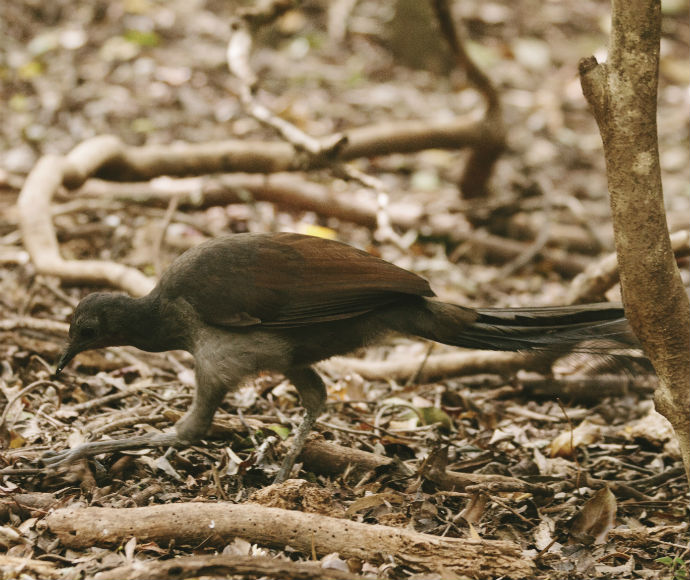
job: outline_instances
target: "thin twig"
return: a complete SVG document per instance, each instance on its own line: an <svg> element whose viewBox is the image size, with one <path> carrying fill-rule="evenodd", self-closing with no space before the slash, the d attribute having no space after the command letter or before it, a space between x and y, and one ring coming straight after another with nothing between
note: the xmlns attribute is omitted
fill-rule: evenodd
<svg viewBox="0 0 690 580"><path fill-rule="evenodd" d="M160 230L153 245L154 265L156 275L160 277L163 270L161 256L161 252L167 231L179 204L179 195L174 195L170 200L160 226Z"/></svg>
<svg viewBox="0 0 690 580"><path fill-rule="evenodd" d="M240 82L239 97L248 114L263 124L275 130L286 141L293 145L298 152L304 152L309 158L309 163L304 165L313 165L315 159L327 160L329 167L335 176L361 184L375 193L378 208L376 214L377 228L373 237L379 241L389 241L406 250L415 239L409 241L397 234L392 227L390 217L387 210L389 195L382 181L357 169L352 165L336 161L347 141L347 137L339 134L332 135L325 141L316 139L289 122L275 115L267 108L258 102L256 97L258 80L249 62L252 45L252 38L249 27L242 19L236 19L231 26L231 33L227 51L227 59L229 70ZM299 156L296 156L296 163L300 164Z"/></svg>
<svg viewBox="0 0 690 580"><path fill-rule="evenodd" d="M580 487L580 482L582 473L582 469L577 456L577 452L574 445L574 428L571 420L560 398L556 398L556 401L560 408L567 422L569 427L570 437L570 448L572 453L573 459L576 465L577 473L575 488L578 491Z"/></svg>
<svg viewBox="0 0 690 580"><path fill-rule="evenodd" d="M0 416L0 426L4 425L4 423L9 411L13 405L22 399L25 395L39 387L45 385L54 387L57 391L62 387L55 382L48 380L38 380L31 383L22 389L11 399L7 403Z"/></svg>
<svg viewBox="0 0 690 580"><path fill-rule="evenodd" d="M458 29L455 25L451 10L447 0L434 0L433 5L442 33L458 62L459 67L465 71L468 79L481 93L485 97L489 111L496 111L501 107L497 92L490 79L475 63L465 49L464 45L459 36Z"/></svg>

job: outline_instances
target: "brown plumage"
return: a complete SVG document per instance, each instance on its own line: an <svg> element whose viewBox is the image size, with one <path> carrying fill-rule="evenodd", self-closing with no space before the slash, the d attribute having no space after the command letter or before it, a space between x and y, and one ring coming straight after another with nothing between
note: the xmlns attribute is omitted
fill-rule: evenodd
<svg viewBox="0 0 690 580"><path fill-rule="evenodd" d="M123 295L98 293L85 297L76 308L70 328L70 340L58 364L58 373L80 351L107 346L130 345L149 351L185 349L194 355L197 387L192 405L173 432L115 441L89 443L45 459L47 464L57 464L100 453L145 446L189 444L204 437L225 394L247 377L265 369L284 373L299 391L306 414L277 478L286 479L326 399L323 381L310 365L320 360L364 346L391 331L465 347L501 350L563 347L591 337L632 341L621 306L608 304L566 307L507 309L471 309L438 301L425 279L346 244L297 234L272 234L242 234L214 239L191 249L175 260L149 295L135 299Z"/></svg>

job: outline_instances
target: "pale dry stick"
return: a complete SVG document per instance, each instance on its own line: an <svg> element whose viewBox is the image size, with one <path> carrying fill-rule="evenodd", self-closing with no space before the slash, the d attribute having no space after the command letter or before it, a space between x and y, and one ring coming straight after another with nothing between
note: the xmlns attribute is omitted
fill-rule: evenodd
<svg viewBox="0 0 690 580"><path fill-rule="evenodd" d="M266 556L246 555L195 555L179 557L168 560L159 560L155 559L143 560L138 558L132 563L96 573L92 580L121 580L125 577L129 580L161 580L208 577L221 578L237 577L246 578L254 577L301 580L364 580L364 577L339 570L322 567L321 562L298 562Z"/></svg>
<svg viewBox="0 0 690 580"><path fill-rule="evenodd" d="M443 216L429 216L431 227L440 234L442 231L450 240L456 240L461 243L450 256L451 262L455 262L470 249L475 249L484 253L488 259L503 262L528 251L532 244L492 235L484 230L476 230L471 234L453 231L457 228L446 219L444 224ZM554 271L568 278L572 277L580 273L590 264L591 260L582 256L568 252L558 248L542 250L542 255L551 265Z"/></svg>
<svg viewBox="0 0 690 580"><path fill-rule="evenodd" d="M62 301L73 308L77 307L78 301L73 298L64 292L58 287L50 281L44 276L37 276L36 282L51 292L55 296Z"/></svg>
<svg viewBox="0 0 690 580"><path fill-rule="evenodd" d="M40 560L25 556L14 556L7 554L0 555L0 567L3 571L3 575L7 577L16 577L39 578L46 580L55 580L61 577L63 573L57 568L57 563ZM12 537L10 530L4 532L4 536L8 539L5 541L9 544ZM17 541L21 541L28 542L23 535L16 534Z"/></svg>
<svg viewBox="0 0 690 580"><path fill-rule="evenodd" d="M17 201L23 242L36 268L39 273L57 276L64 281L81 282L86 280L107 283L124 288L134 295L147 294L155 283L135 269L113 262L105 262L97 260L64 260L60 254L50 209L51 200L59 187L64 184L75 187L80 185L107 160L118 155L122 147L121 142L114 138L106 136L84 142L65 157L46 155L39 160L27 178Z"/></svg>
<svg viewBox="0 0 690 580"><path fill-rule="evenodd" d="M551 364L541 356L530 353L496 352L481 351L469 352L458 351L429 356L420 373L419 380L431 380L441 377L486 373L509 374L525 369L539 369L547 372ZM411 359L378 361L345 357L335 357L318 365L333 374L339 374L355 372L368 380L390 380L403 381L418 372L423 356Z"/></svg>
<svg viewBox="0 0 690 580"><path fill-rule="evenodd" d="M385 186L381 180L357 169L353 166L349 164L341 164L339 165L334 165L334 171L336 175L340 174L348 180L359 182L367 188L375 193L375 197L377 206L376 213L376 229L374 233L374 237L379 243L388 241L393 243L399 248L403 250L408 250L410 245L416 240L416 233L412 236L401 236L395 232L393 228L389 211L389 204L390 196Z"/></svg>
<svg viewBox="0 0 690 580"><path fill-rule="evenodd" d="M51 414L49 415L44 411L44 407L49 406L47 403L43 403L37 410L35 414L38 416L42 417L55 428L58 432L65 432L68 428L67 424L63 421L57 420L53 415L56 408L51 406Z"/></svg>
<svg viewBox="0 0 690 580"><path fill-rule="evenodd" d="M3 426L6 418L12 406L19 401L27 394L39 387L44 385L51 386L57 391L61 387L56 383L49 380L38 380L31 383L22 389L11 399L7 403L0 416L0 426Z"/></svg>
<svg viewBox="0 0 690 580"><path fill-rule="evenodd" d="M456 26L448 0L434 0L432 4L442 33L456 59L459 68L465 72L469 81L473 84L486 100L487 108L483 121L487 131L486 139L473 148L465 165L459 185L461 192L468 198L485 197L486 185L496 161L505 149L506 132L499 94L490 79L476 64L466 49Z"/></svg>
<svg viewBox="0 0 690 580"><path fill-rule="evenodd" d="M549 212L547 212L546 224L540 230L536 239L530 244L526 250L510 262L501 267L496 275L496 279L504 279L513 274L528 264L545 248L551 237L551 224L548 218Z"/></svg>
<svg viewBox="0 0 690 580"><path fill-rule="evenodd" d="M563 207L567 209L570 215L574 217L577 223L585 229L591 239L595 241L597 250L601 250L605 245L601 235L590 219L587 218L587 214L581 201L572 195L566 195L564 196L559 196Z"/></svg>
<svg viewBox="0 0 690 580"><path fill-rule="evenodd" d="M253 543L282 549L287 545L304 554L316 553L317 557L336 552L343 558L356 558L366 561L384 561L391 557L402 565L427 570L449 569L456 574L479 579L487 579L505 575L514 579L534 577L534 564L523 553L518 545L508 541L443 538L406 529L355 522L345 519L251 504L201 503L196 502L122 509L92 507L57 509L43 519L47 529L57 536L62 545L74 548L118 545L135 535L140 543L153 542L166 545L170 542L196 545L201 542L219 546L226 546L228 537L240 536Z"/></svg>
<svg viewBox="0 0 690 580"><path fill-rule="evenodd" d="M263 124L272 128L288 142L300 150L306 151L312 157L329 159L336 156L339 148L345 143L346 139L343 135L334 135L328 138L331 142L330 146L324 146L321 142L302 131L294 125L275 115L267 108L259 103L255 96L257 88L257 79L249 62L252 45L252 37L246 24L242 19L235 19L231 25L231 33L227 48L227 61L229 70L240 82L240 99L250 115Z"/></svg>
<svg viewBox="0 0 690 580"><path fill-rule="evenodd" d="M534 527L535 523L533 520L527 518L520 513L514 508L503 501L496 496L485 492L479 492L486 496L491 501L509 511L519 519L525 523Z"/></svg>
<svg viewBox="0 0 690 580"><path fill-rule="evenodd" d="M602 300L609 289L619 282L619 276L617 255L614 251L590 266L580 274L576 276L568 288L566 304L576 304ZM670 237L672 251L677 259L690 255L690 230L683 230L672 233Z"/></svg>
<svg viewBox="0 0 690 580"><path fill-rule="evenodd" d="M380 426L382 420L385 413L396 408L404 408L414 412L420 422L423 420L421 413L416 406L403 400L398 402L382 404L375 417L374 422L374 428L379 431L387 431ZM440 422L437 421L431 424L417 426L406 428L389 428L388 430L391 434L406 433L410 432L414 433L434 430L438 428Z"/></svg>
<svg viewBox="0 0 690 580"><path fill-rule="evenodd" d="M0 264L5 265L17 265L22 266L27 264L30 260L30 255L25 250L11 246L0 245Z"/></svg>
<svg viewBox="0 0 690 580"><path fill-rule="evenodd" d="M582 224L559 221L554 221L551 225L551 233L550 246L561 248L568 251L598 257L607 246L602 239L603 235L596 239L589 233L590 229L601 229L602 225L590 216L590 228L585 228ZM535 239L540 233L544 217L533 219L526 214L515 215L509 226L512 233L520 239ZM569 210L564 208L570 214Z"/></svg>
<svg viewBox="0 0 690 580"><path fill-rule="evenodd" d="M152 412L146 416L128 417L115 420L109 419L107 424L94 427L87 426L84 430L92 436L109 433L124 428L128 428L140 425L156 425L160 423L169 423L168 417Z"/></svg>
<svg viewBox="0 0 690 580"><path fill-rule="evenodd" d="M337 44L344 41L347 33L350 17L354 9L357 4L358 0L336 0L329 3L328 10L328 14L327 29L330 39Z"/></svg>
<svg viewBox="0 0 690 580"><path fill-rule="evenodd" d="M181 198L185 206L200 208L205 206L201 187L205 182L213 183L213 178L207 177L196 178L156 178L144 183L133 183L109 182L96 179L90 179L71 195L76 195L78 199L52 206L53 216L71 213L79 213L96 209L103 210L110 214L117 214L125 211L132 202L143 205L153 219L163 219L166 211L160 212L156 206L164 206L166 210L173 198L178 197L178 206ZM202 233L208 235L212 235L201 219L181 212L176 212L173 217L175 221L191 226ZM152 199L143 199L139 196L143 191L156 192L161 192L161 196L156 203L150 203ZM109 200L105 194L105 190L116 191L120 194L111 196L123 201ZM103 193L101 200L93 196L94 190ZM148 209L145 205L152 205L156 207ZM163 188L161 181L166 184Z"/></svg>
<svg viewBox="0 0 690 580"><path fill-rule="evenodd" d="M152 376L153 372L150 366L134 353L139 351L135 351L133 347L111 347L112 351L116 353L120 358L130 365L135 368L141 377L144 378Z"/></svg>
<svg viewBox="0 0 690 580"><path fill-rule="evenodd" d="M362 431L361 429L357 429L349 428L329 423L325 421L320 420L315 423L320 427L325 428L329 430L337 431L354 435L359 436L365 435L366 437L370 436L370 433Z"/></svg>
<svg viewBox="0 0 690 580"><path fill-rule="evenodd" d="M126 204L106 199L92 199L79 195L82 189L76 189L78 198L72 200L51 205L52 217L74 213L81 213L100 210L108 212L110 214L116 214L126 209ZM90 183L90 179L84 183ZM152 183L148 184L153 187Z"/></svg>
<svg viewBox="0 0 690 580"><path fill-rule="evenodd" d="M405 383L405 387L407 388L418 383L423 370L427 362L433 351L436 347L438 343L430 342L416 372L409 377Z"/></svg>
<svg viewBox="0 0 690 580"><path fill-rule="evenodd" d="M173 196L178 196L180 207L187 209L203 209L212 206L247 202L240 192L248 192L253 201L264 201L314 212L327 217L332 217L370 227L376 227L377 204L369 195L365 196L349 191L344 195L340 195L331 187L308 181L297 175L286 173L274 173L270 175L238 173L194 178L172 179L164 191L154 187L150 182L110 182L97 179L89 179L76 194L84 198L100 198L160 207L165 207ZM389 211L393 222L397 227L408 229L427 220L424 209L417 204L398 202L391 204Z"/></svg>
<svg viewBox="0 0 690 580"><path fill-rule="evenodd" d="M499 269L499 274L500 278L505 278L511 275L528 264L545 248L551 237L552 221L552 205L547 193L555 188L552 181L547 178L539 179L538 184L542 194L542 208L544 212L544 222L535 239L525 251Z"/></svg>
<svg viewBox="0 0 690 580"><path fill-rule="evenodd" d="M560 423L562 420L553 416L535 412L521 406L513 405L504 409L508 412L530 420L549 423ZM591 411L587 409L582 409L580 418L584 418L585 416L589 415ZM578 413L571 413L577 417Z"/></svg>
<svg viewBox="0 0 690 580"><path fill-rule="evenodd" d="M239 192L249 191L253 199L291 206L363 225L372 228L376 228L378 205L369 196L337 195L332 188L305 180L293 174L279 173L268 176L253 174L236 174L204 179L200 197L188 195L184 178L174 191L180 195L180 206L199 208L247 201ZM489 259L502 262L513 258L528 250L530 244L502 238L482 231L473 233L466 229L458 226L458 220L446 213L425 214L423 208L402 202L390 204L388 212L394 225L403 230L413 230L417 228L434 237L445 238L455 243L471 246L485 253ZM137 203L164 206L169 202L172 192L157 191L148 184L134 183L111 183L95 179L88 181L80 192L82 196L105 197ZM541 252L545 259L563 276L571 277L583 271L592 261L556 248L549 248Z"/></svg>
<svg viewBox="0 0 690 580"><path fill-rule="evenodd" d="M154 264L155 270L157 277L161 277L163 270L161 256L162 247L169 226L174 216L179 204L179 196L173 196L169 203L160 225L160 230L153 244Z"/></svg>
<svg viewBox="0 0 690 580"><path fill-rule="evenodd" d="M254 454L254 462L257 464L261 463L266 454L268 453L269 449L273 448L278 441L277 437L271 435L264 440L257 448Z"/></svg>
<svg viewBox="0 0 690 580"><path fill-rule="evenodd" d="M240 20L236 20L231 27L231 34L227 50L227 59L229 70L240 80L240 98L248 113L257 120L275 130L298 150L302 150L308 153L310 157L329 160L331 169L336 176L359 183L376 193L377 209L376 215L377 227L374 236L377 241L391 241L402 249L407 249L414 239L407 242L393 230L388 212L389 195L382 181L359 170L351 165L337 161L340 152L347 141L346 137L338 134L330 136L326 142L317 140L287 121L273 114L270 110L259 103L256 98L257 79L249 63L252 46L252 38L247 26Z"/></svg>
<svg viewBox="0 0 690 580"><path fill-rule="evenodd" d="M0 330L7 331L21 329L25 329L36 330L59 334L65 336L68 334L69 324L54 320L23 316L24 317L8 318L0 320Z"/></svg>
<svg viewBox="0 0 690 580"><path fill-rule="evenodd" d="M100 397L94 398L72 406L73 410L79 413L89 410L95 409L100 407L122 399L140 394L142 390L149 389L152 385L147 381L142 381L142 382L134 386L121 391Z"/></svg>

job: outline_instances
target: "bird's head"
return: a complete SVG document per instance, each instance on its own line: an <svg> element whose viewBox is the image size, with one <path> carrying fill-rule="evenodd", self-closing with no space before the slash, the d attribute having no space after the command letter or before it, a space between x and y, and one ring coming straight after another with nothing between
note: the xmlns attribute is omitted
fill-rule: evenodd
<svg viewBox="0 0 690 580"><path fill-rule="evenodd" d="M81 300L74 312L69 330L69 341L57 364L56 375L60 373L69 362L78 354L87 350L111 346L121 345L126 342L123 337L125 331L123 322L126 318L127 305L133 300L125 295L106 293L93 293Z"/></svg>

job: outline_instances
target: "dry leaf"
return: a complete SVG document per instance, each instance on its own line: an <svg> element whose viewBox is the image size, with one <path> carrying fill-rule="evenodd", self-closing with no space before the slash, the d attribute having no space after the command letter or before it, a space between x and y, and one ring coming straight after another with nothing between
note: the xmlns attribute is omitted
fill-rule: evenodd
<svg viewBox="0 0 690 580"><path fill-rule="evenodd" d="M620 431L620 434L628 439L642 439L655 445L660 446L674 436L673 428L668 420L652 408L648 414L640 419L629 423Z"/></svg>
<svg viewBox="0 0 690 580"><path fill-rule="evenodd" d="M550 453L552 457L557 457L572 458L574 454L574 450L581 445L588 445L596 441L599 437L601 429L599 425L594 424L585 419L575 429L566 431L560 434L552 441Z"/></svg>
<svg viewBox="0 0 690 580"><path fill-rule="evenodd" d="M384 492L367 495L354 501L348 508L345 513L345 517L350 517L357 512L365 509L369 509L380 505L389 503L401 505L403 501L402 497L393 492Z"/></svg>
<svg viewBox="0 0 690 580"><path fill-rule="evenodd" d="M137 544L137 538L134 536L127 541L124 547L124 551L127 562L131 564L134 560L134 554Z"/></svg>
<svg viewBox="0 0 690 580"><path fill-rule="evenodd" d="M482 536L480 536L471 522L468 522L470 534L470 538L474 540L480 540Z"/></svg>
<svg viewBox="0 0 690 580"><path fill-rule="evenodd" d="M596 492L584 505L580 511L571 521L570 533L573 538L585 544L600 544L605 543L608 532L614 527L617 508L616 498L609 488L605 487Z"/></svg>
<svg viewBox="0 0 690 580"><path fill-rule="evenodd" d="M484 513L486 505L490 498L485 494L479 493L472 496L467 506L461 511L460 516L466 520L470 526L480 520Z"/></svg>

